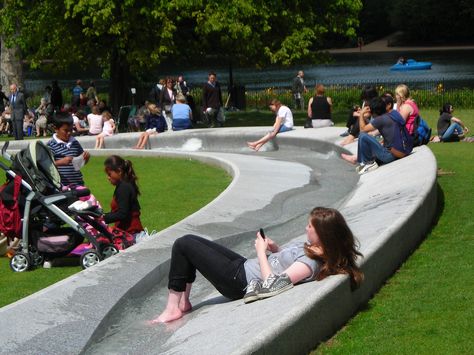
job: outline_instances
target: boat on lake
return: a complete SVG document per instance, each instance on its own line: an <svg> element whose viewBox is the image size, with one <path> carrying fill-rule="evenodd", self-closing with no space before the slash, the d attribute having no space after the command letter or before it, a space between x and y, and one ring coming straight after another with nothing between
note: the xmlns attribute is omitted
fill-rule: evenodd
<svg viewBox="0 0 474 355"><path fill-rule="evenodd" d="M390 68L390 70L395 71L402 71L421 70L427 70L431 69L432 63L430 62L417 62L416 60L412 59L408 59L405 64L399 63L393 64Z"/></svg>

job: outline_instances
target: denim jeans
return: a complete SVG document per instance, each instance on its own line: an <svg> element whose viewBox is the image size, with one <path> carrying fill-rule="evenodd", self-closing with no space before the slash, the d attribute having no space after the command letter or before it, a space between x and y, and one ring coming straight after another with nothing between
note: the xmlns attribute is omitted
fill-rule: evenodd
<svg viewBox="0 0 474 355"><path fill-rule="evenodd" d="M239 299L243 297L247 283L244 265L246 258L216 243L194 235L185 235L174 242L172 249L168 288L180 292L184 291L187 283L192 283L196 279L196 269L224 296L231 299Z"/></svg>
<svg viewBox="0 0 474 355"><path fill-rule="evenodd" d="M462 126L458 123L456 122L452 122L448 128L441 137L441 140L444 141L450 141L453 137L453 135L457 135L455 136L461 135L463 134L463 130Z"/></svg>
<svg viewBox="0 0 474 355"><path fill-rule="evenodd" d="M364 164L375 160L377 163L384 164L390 163L396 159L388 149L384 147L377 141L375 137L371 136L364 132L361 132L358 139L358 162Z"/></svg>

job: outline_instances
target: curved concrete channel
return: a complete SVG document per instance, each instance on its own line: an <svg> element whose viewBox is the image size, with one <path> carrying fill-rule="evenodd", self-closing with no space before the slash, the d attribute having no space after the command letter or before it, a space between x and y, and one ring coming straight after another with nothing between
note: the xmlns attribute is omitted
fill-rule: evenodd
<svg viewBox="0 0 474 355"><path fill-rule="evenodd" d="M151 139L151 150L142 151L126 150L137 138L137 134L122 134L106 140L106 150L92 152L101 155L112 154L154 156L175 156L200 160L223 168L233 176L232 184L211 203L182 221L160 232L158 237L135 246L93 268L83 271L22 300L0 309L0 328L9 330L0 332L0 352L30 354L184 354L188 353L219 354L277 353L286 354L305 353L342 326L397 268L419 243L429 228L436 211L436 161L428 147L417 148L411 156L382 167L359 178L352 167L338 158L341 148L334 143L339 139L340 128L309 130L298 129L281 135L262 152L254 153L245 147L245 142L260 136L266 131L262 128L228 128L165 133ZM360 260L366 279L361 288L351 293L347 276L333 276L321 281L300 285L276 297L246 305L241 301L229 301L221 296L200 276L194 284L191 299L194 309L182 319L167 325L148 326L145 321L154 317L162 308L166 299L166 283L171 246L175 238L187 233L202 235L226 245L248 257L255 256L252 242L259 227L263 227L269 235L280 243L296 238L303 238L308 210L317 205L330 206L340 209L359 241L364 258ZM93 137L79 138L86 149L94 146ZM20 148L26 143L12 142L11 149Z"/></svg>

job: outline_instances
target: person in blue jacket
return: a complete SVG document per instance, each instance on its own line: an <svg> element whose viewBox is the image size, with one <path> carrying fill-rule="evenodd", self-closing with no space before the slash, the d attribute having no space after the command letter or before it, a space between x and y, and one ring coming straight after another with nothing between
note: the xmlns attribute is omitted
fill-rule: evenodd
<svg viewBox="0 0 474 355"><path fill-rule="evenodd" d="M164 132L167 128L167 124L164 117L162 116L161 111L155 104L148 104L148 114L145 115L146 130L140 136L136 146L133 148L138 149L144 149L148 141L150 136L153 135Z"/></svg>

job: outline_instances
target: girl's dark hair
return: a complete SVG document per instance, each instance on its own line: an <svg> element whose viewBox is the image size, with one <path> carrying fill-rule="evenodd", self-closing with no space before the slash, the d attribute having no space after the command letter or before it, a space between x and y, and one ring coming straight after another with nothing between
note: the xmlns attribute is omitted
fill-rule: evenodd
<svg viewBox="0 0 474 355"><path fill-rule="evenodd" d="M104 163L104 167L110 170L121 173L122 179L132 184L134 187L138 196L140 193L139 188L137 184L138 177L136 175L133 168L132 162L129 160L125 160L119 156L115 155L107 157Z"/></svg>
<svg viewBox="0 0 474 355"><path fill-rule="evenodd" d="M305 245L305 252L308 257L321 261L319 272L316 276L316 280L321 280L331 275L340 274L349 274L352 289L357 289L363 280L364 276L362 272L356 264L356 258L363 255L357 249L357 242L341 213L335 209L322 207L315 207L310 214L310 223L315 229L320 241L323 255L317 255L312 251L308 245Z"/></svg>
<svg viewBox="0 0 474 355"><path fill-rule="evenodd" d="M445 103L440 110L440 114L445 113L450 113L452 108L452 105L449 103Z"/></svg>

